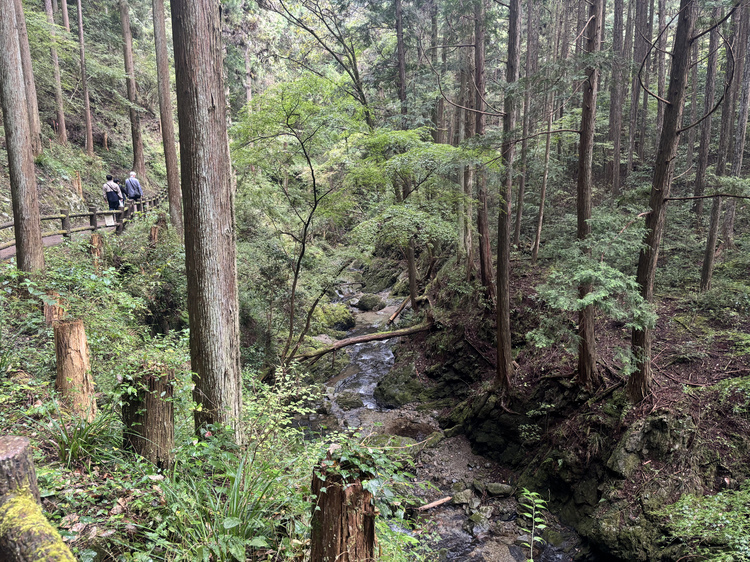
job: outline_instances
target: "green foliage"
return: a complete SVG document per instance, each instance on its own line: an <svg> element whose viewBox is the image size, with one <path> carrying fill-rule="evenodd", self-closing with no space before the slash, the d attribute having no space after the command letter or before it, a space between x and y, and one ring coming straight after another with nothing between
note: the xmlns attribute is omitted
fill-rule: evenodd
<svg viewBox="0 0 750 562"><path fill-rule="evenodd" d="M714 562L737 562L750 561L750 481L745 481L739 490L729 490L710 496L686 495L672 505L661 510L659 514L667 519L666 524L670 537L681 540L689 547L692 554L697 554L703 560Z"/></svg>
<svg viewBox="0 0 750 562"><path fill-rule="evenodd" d="M656 316L652 308L642 297L631 268L633 261L638 254L642 238L642 226L635 226L636 216L613 213L601 207L591 220L592 234L584 242L556 250L559 254L557 264L551 271L545 284L537 287L538 297L553 310L561 312L561 316L544 318L539 328L530 332L527 337L539 347L549 346L559 341L568 341L572 348L577 340L572 326L568 320L570 313L579 311L588 306L594 306L598 311L615 320L623 322L626 327L646 328L655 325ZM584 297L579 297L578 288L589 284L591 290Z"/></svg>
<svg viewBox="0 0 750 562"><path fill-rule="evenodd" d="M540 531L542 531L547 527L544 513L547 509L547 502L537 493L524 488L519 499L519 506L523 511L519 514L524 517L527 523L528 527L522 527L522 530L529 535L529 540L522 545L529 549L529 555L528 562L534 562L533 551L536 545L544 545L545 541L540 535Z"/></svg>
<svg viewBox="0 0 750 562"><path fill-rule="evenodd" d="M116 447L116 441L120 438L121 428L114 411L111 407L98 413L96 417L90 422L77 416L64 413L55 402L44 423L39 423L39 427L44 431L47 440L55 450L60 461L64 467L69 469L74 466L84 465L90 470L92 464L98 464L112 457L108 453Z"/></svg>

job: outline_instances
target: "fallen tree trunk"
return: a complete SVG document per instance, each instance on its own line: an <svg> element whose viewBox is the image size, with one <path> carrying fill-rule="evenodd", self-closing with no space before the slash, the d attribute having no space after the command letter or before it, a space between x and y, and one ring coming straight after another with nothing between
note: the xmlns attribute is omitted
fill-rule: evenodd
<svg viewBox="0 0 750 562"><path fill-rule="evenodd" d="M387 324L388 325L392 324L398 316L404 309L409 301L411 300L411 296L410 296L405 299L394 313L390 316L388 321Z"/></svg>
<svg viewBox="0 0 750 562"><path fill-rule="evenodd" d="M329 347L297 355L295 359L299 360L316 359L326 354L351 345L373 341L378 341L412 334L430 330L433 326L433 322L427 322L408 328L386 332L381 332L352 337L337 341Z"/></svg>
<svg viewBox="0 0 750 562"><path fill-rule="evenodd" d="M39 501L39 493L28 438L13 436L0 437L0 560L10 562L30 562L42 560L53 562L75 562L75 558L60 536L43 515Z"/></svg>

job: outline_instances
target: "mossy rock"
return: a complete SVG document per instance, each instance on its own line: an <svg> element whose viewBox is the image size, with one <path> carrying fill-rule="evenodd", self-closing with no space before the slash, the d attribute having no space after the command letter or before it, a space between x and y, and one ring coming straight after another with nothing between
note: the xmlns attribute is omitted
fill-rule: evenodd
<svg viewBox="0 0 750 562"><path fill-rule="evenodd" d="M378 382L373 395L381 406L387 408L397 408L409 403L417 401L420 397L423 390L423 386L416 377L416 372L413 363L409 363L395 367Z"/></svg>
<svg viewBox="0 0 750 562"><path fill-rule="evenodd" d="M363 407L364 404L360 395L356 392L348 391L349 392L344 392L338 395L335 400L336 402L342 410L347 411Z"/></svg>
<svg viewBox="0 0 750 562"><path fill-rule="evenodd" d="M345 331L355 327L355 321L352 311L343 303L330 303L320 305L315 309L314 319L317 325L324 330Z"/></svg>
<svg viewBox="0 0 750 562"><path fill-rule="evenodd" d="M394 285L398 279L401 272L401 268L391 261L380 258L375 258L365 268L362 275L364 280L366 291L373 293L378 293Z"/></svg>
<svg viewBox="0 0 750 562"><path fill-rule="evenodd" d="M359 309L366 312L369 311L378 311L383 309L386 305L384 301L378 296L374 294L364 294L356 303L354 306Z"/></svg>

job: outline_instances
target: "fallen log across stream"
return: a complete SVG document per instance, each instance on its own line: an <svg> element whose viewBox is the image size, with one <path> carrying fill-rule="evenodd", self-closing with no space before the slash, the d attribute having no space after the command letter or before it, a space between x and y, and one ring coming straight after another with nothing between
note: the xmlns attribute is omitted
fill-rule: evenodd
<svg viewBox="0 0 750 562"><path fill-rule="evenodd" d="M429 321L412 327L386 332L381 332L357 336L340 340L328 347L300 354L293 358L300 361L313 359L313 363L326 354L351 345L373 341L379 341L401 336L411 335L412 334L430 330L433 326L435 322Z"/></svg>

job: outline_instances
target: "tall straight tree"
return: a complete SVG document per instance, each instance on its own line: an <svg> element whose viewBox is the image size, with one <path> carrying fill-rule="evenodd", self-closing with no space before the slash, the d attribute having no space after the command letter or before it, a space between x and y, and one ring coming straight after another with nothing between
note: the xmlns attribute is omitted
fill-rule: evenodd
<svg viewBox="0 0 750 562"><path fill-rule="evenodd" d="M582 115L579 148L579 158L577 188L577 237L584 247L591 232L590 222L592 209L592 170L593 152L596 123L596 104L598 92L599 70L593 62L586 70L587 78L582 86ZM594 306L589 304L579 311L579 350L578 381L584 388L591 388L597 380L596 362ZM595 0L589 4L589 18L584 34L586 38L586 52L592 56L599 52L602 36L604 5L604 0ZM592 290L591 284L582 284L579 288L579 298L583 300ZM590 249L586 252L590 255Z"/></svg>
<svg viewBox="0 0 750 562"><path fill-rule="evenodd" d="M501 194L502 200L498 215L497 302L497 359L496 384L505 392L509 391L513 373L510 324L510 225L513 172L514 144L511 134L515 127L516 115L516 101L511 92L505 98L503 123L504 141L501 149L506 171L505 184ZM520 0L510 0L508 36L508 51L506 71L506 82L511 85L518 80L520 61Z"/></svg>
<svg viewBox="0 0 750 562"><path fill-rule="evenodd" d="M621 181L620 169L621 155L622 115L622 106L624 93L623 80L623 0L614 0L614 14L612 48L613 52L611 81L610 86L609 139L612 143L612 157L608 165L611 170L609 176L611 180L613 195L619 196Z"/></svg>
<svg viewBox="0 0 750 562"><path fill-rule="evenodd" d="M81 75L82 92L84 103L84 113L86 132L86 151L89 156L94 156L93 143L93 131L86 68L82 7L81 0L77 0L77 16L79 43ZM67 5L63 3L63 8L67 10Z"/></svg>
<svg viewBox="0 0 750 562"><path fill-rule="evenodd" d="M129 112L133 152L133 169L140 177L144 178L146 173L139 113L137 107L137 88L135 78L135 71L133 59L132 36L130 27L129 6L127 0L119 0L123 41L123 50L127 95L129 103Z"/></svg>
<svg viewBox="0 0 750 562"><path fill-rule="evenodd" d="M185 243L191 359L195 385L193 395L199 406L194 415L197 432L207 424L232 424L236 438L240 440L241 386L238 301L233 185L227 134L221 35L220 0L171 0L181 155L181 182L184 206Z"/></svg>
<svg viewBox="0 0 750 562"><path fill-rule="evenodd" d="M55 101L57 117L57 121L55 127L59 144L67 144L67 133L65 121L64 104L61 81L60 69L57 50L55 43L55 36L56 36L52 5L50 0L45 0L45 9L50 31L51 41L51 46L50 50L53 68L55 87Z"/></svg>
<svg viewBox="0 0 750 562"><path fill-rule="evenodd" d="M68 11L67 0L61 0L61 9L63 26L69 34L70 30L69 14Z"/></svg>
<svg viewBox="0 0 750 562"><path fill-rule="evenodd" d="M484 136L486 120L484 101L486 96L485 57L485 9L484 0L475 0L474 7L474 26L475 100L474 131L477 136ZM490 241L488 199L486 176L485 170L477 166L475 175L478 191L477 218L477 226L479 237L479 253L481 282L490 301L495 295L495 290L493 280L491 246Z"/></svg>
<svg viewBox="0 0 750 562"><path fill-rule="evenodd" d="M711 114L714 104L714 94L718 60L718 52L719 30L718 26L714 26L709 35L709 49L706 68L704 103L704 113L705 117L701 123L700 140L694 189L694 196L700 197L704 194L706 173L708 165L709 150L711 142ZM703 199L695 199L694 208L697 218L701 218L703 211ZM712 16L715 22L720 18L720 8L715 6Z"/></svg>
<svg viewBox="0 0 750 562"><path fill-rule="evenodd" d="M15 12L17 25L21 59L25 86L27 110L29 121L32 149L34 156L38 155L42 152L41 131L41 124L39 116L38 102L30 52L27 30L23 8L22 0L14 0Z"/></svg>
<svg viewBox="0 0 750 562"><path fill-rule="evenodd" d="M16 249L16 259L18 269L29 272L44 269L43 247L37 193L37 185L33 157L30 127L25 96L25 86L16 21L16 9L13 0L0 0L0 102L2 109L10 178Z"/></svg>
<svg viewBox="0 0 750 562"><path fill-rule="evenodd" d="M162 137L167 177L169 208L171 221L180 239L183 235L183 225L179 176L175 140L170 81L169 78L170 70L168 58L165 19L164 0L153 0L152 4L155 50L156 54L158 91Z"/></svg>
<svg viewBox="0 0 750 562"><path fill-rule="evenodd" d="M680 133L690 59L690 51L697 10L694 0L681 0L677 27L672 52L672 63L663 126L655 162L650 199L650 210L646 219L646 231L643 247L640 253L636 279L640 287L643 298L648 302L652 302L654 282L660 245L666 218L666 200L669 196ZM627 382L627 392L632 402L639 402L649 394L651 383L651 359L652 329L645 327L633 327L631 345L636 364L636 369Z"/></svg>
<svg viewBox="0 0 750 562"><path fill-rule="evenodd" d="M746 139L748 116L750 112L750 65L745 64L741 82L737 125L735 132L734 150L732 159L731 176L739 178L741 174ZM710 288L715 256L715 250L722 205L722 197L714 196L712 205L710 225L701 273L700 289L703 293ZM746 48L750 49L750 39L746 44Z"/></svg>
<svg viewBox="0 0 750 562"><path fill-rule="evenodd" d="M630 115L629 120L629 141L627 165L628 174L633 168L633 162L635 153L639 119L639 101L641 88L638 73L640 66L644 63L649 48L645 38L648 21L648 0L635 0L635 24L633 46L633 60L635 69L632 75ZM640 130L640 139L643 144L644 131Z"/></svg>

